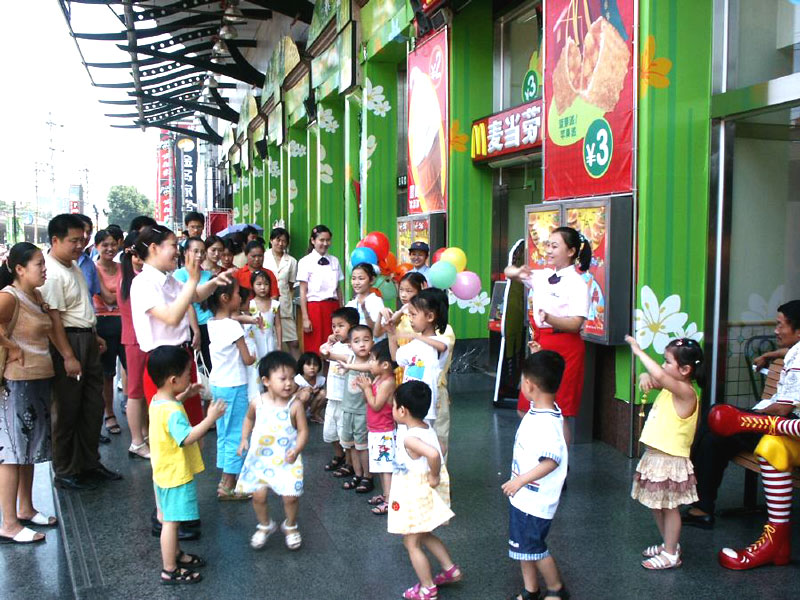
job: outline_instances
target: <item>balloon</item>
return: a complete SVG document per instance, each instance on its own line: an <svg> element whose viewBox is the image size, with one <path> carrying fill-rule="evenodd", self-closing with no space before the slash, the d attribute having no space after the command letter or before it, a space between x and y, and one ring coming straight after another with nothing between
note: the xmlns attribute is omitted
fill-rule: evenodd
<svg viewBox="0 0 800 600"><path fill-rule="evenodd" d="M364 247L364 245L363 240L362 240L358 242L356 246L357 248Z"/></svg>
<svg viewBox="0 0 800 600"><path fill-rule="evenodd" d="M389 241L385 234L378 232L370 232L361 241L364 247L371 248L375 253L379 260L384 260L387 256L389 252Z"/></svg>
<svg viewBox="0 0 800 600"><path fill-rule="evenodd" d="M406 274L414 268L411 263L403 263L398 265L394 272L394 279L399 282Z"/></svg>
<svg viewBox="0 0 800 600"><path fill-rule="evenodd" d="M380 269L380 273L384 275L388 275L396 269L397 265L397 260L395 256L392 252L389 252L387 256L384 260L381 260L377 263Z"/></svg>
<svg viewBox="0 0 800 600"><path fill-rule="evenodd" d="M463 250L457 247L448 247L442 254L439 261L445 261L453 264L458 272L464 271L467 263L467 258Z"/></svg>
<svg viewBox="0 0 800 600"><path fill-rule="evenodd" d="M428 278L433 286L443 290L449 288L456 280L457 272L456 267L452 264L443 260L441 260L433 265L428 273Z"/></svg>
<svg viewBox="0 0 800 600"><path fill-rule="evenodd" d="M397 297L397 292L394 281L387 277L380 277L376 282L376 288L380 292L384 302L384 305L390 308L394 308Z"/></svg>
<svg viewBox="0 0 800 600"><path fill-rule="evenodd" d="M443 248L440 248L433 254L431 264L434 264L440 260L441 256L447 249L446 247L441 247Z"/></svg>
<svg viewBox="0 0 800 600"><path fill-rule="evenodd" d="M366 247L358 247L353 250L350 259L351 268L352 267L364 262L372 264L377 263L377 258L374 251L370 248Z"/></svg>
<svg viewBox="0 0 800 600"><path fill-rule="evenodd" d="M478 295L481 289L481 281L476 273L469 271L463 271L457 274L455 283L451 286L451 290L456 297L463 300L468 300L473 298Z"/></svg>

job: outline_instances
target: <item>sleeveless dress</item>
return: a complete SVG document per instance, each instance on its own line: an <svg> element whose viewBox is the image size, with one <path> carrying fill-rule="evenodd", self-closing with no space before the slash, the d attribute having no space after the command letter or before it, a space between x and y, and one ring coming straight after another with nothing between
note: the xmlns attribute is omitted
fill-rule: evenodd
<svg viewBox="0 0 800 600"><path fill-rule="evenodd" d="M254 327L252 331L256 343L257 351L257 357L259 360L267 354L278 349L275 327L275 321L279 314L280 303L277 299L272 299L270 309L264 313L259 310L255 300L251 300L249 306L250 314L254 316L260 314L264 324L262 328Z"/></svg>
<svg viewBox="0 0 800 600"><path fill-rule="evenodd" d="M249 494L268 486L279 496L300 496L303 492L303 465L302 456L298 456L294 463L285 462L286 451L294 447L297 440L297 431L291 421L290 410L295 397L284 407L267 404L262 397L257 402L255 422L250 441L250 446L236 488L236 493Z"/></svg>
<svg viewBox="0 0 800 600"><path fill-rule="evenodd" d="M427 478L429 470L427 459L423 456L413 460L407 452L404 444L407 437L416 437L427 444L436 448L441 457L441 450L435 430L431 427L425 428L409 428L399 424L396 435L396 446L391 491L389 501L388 532L398 534L427 533L448 522L454 515L450 507L450 488L449 475L443 460L440 472L440 483L435 489L430 487Z"/></svg>

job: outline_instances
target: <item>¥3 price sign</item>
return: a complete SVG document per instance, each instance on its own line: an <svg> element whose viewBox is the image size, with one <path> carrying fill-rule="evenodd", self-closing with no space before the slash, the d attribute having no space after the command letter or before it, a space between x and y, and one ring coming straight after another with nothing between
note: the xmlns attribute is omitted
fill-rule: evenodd
<svg viewBox="0 0 800 600"><path fill-rule="evenodd" d="M586 133L583 143L583 154L584 166L586 170L591 177L596 179L602 177L607 171L611 162L613 153L613 137L611 129L608 122L603 118L598 118L591 123Z"/></svg>

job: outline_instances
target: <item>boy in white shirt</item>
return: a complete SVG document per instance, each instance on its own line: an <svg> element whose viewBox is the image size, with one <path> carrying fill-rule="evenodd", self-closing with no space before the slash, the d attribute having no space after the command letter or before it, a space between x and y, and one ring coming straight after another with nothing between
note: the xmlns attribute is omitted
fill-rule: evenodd
<svg viewBox="0 0 800 600"><path fill-rule="evenodd" d="M531 404L531 409L524 416L515 436L511 478L501 486L510 501L509 538L509 557L520 561L524 585L524 589L516 598L527 600L540 597L537 570L545 580L546 590L541 598L568 598L554 559L549 553L545 540L557 508L567 472L568 452L563 432L563 420L560 409L555 403L555 395L561 382L565 364L564 360L557 352L542 350L529 356L523 363L521 389Z"/></svg>
<svg viewBox="0 0 800 600"><path fill-rule="evenodd" d="M331 318L332 334L327 342L320 347L320 353L322 357L329 360L329 367L326 384L326 394L327 400L323 428L323 441L334 445L334 458L324 466L326 471L334 471L337 477L352 476L352 469L345 465L345 453L339 441L338 432L342 417L341 403L344 396L347 372L338 365L338 359L348 363L353 359L354 355L348 343L350 329L359 323L359 314L357 308L343 307L333 311ZM339 474L340 469L346 469L346 473Z"/></svg>

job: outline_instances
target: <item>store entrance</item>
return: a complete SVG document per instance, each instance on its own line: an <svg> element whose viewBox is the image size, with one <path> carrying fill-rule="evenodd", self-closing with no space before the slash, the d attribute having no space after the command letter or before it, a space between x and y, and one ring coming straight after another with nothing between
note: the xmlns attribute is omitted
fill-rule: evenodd
<svg viewBox="0 0 800 600"><path fill-rule="evenodd" d="M720 316L715 346L717 366L713 383L714 400L745 408L751 407L760 397L764 377L751 369L753 357L775 348L775 319L778 306L790 300L800 299L800 182L800 105L738 119L726 125L725 135L733 135L725 147L732 153L724 166L729 192L724 199L723 212L726 231L722 240L730 252L721 258L718 286Z"/></svg>

